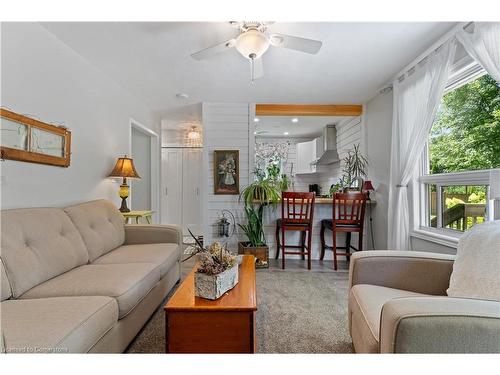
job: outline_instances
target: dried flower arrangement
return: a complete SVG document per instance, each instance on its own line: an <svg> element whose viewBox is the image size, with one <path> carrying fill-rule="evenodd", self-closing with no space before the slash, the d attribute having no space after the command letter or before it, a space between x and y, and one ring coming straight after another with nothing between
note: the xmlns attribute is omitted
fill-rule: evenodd
<svg viewBox="0 0 500 375"><path fill-rule="evenodd" d="M214 242L213 244L208 247L205 251L199 253L199 266L197 272L209 275L217 275L231 268L237 264L237 257L229 252L229 251L218 242Z"/></svg>

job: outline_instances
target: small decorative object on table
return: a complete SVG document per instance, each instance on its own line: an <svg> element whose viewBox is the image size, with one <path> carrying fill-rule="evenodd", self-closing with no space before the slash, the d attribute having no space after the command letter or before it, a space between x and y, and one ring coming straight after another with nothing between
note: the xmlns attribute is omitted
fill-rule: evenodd
<svg viewBox="0 0 500 375"><path fill-rule="evenodd" d="M207 249L199 253L199 265L195 275L195 296L213 300L220 297L229 290L233 288L238 282L238 266L237 257L229 252L219 242L215 242Z"/></svg>
<svg viewBox="0 0 500 375"><path fill-rule="evenodd" d="M374 191L374 188L371 181L369 180L365 180L363 186L362 191L366 193L368 199L370 199L370 191Z"/></svg>

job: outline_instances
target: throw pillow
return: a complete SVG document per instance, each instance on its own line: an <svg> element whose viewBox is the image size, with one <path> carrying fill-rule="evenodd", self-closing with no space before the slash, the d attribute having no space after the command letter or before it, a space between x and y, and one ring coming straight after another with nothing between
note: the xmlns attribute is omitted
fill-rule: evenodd
<svg viewBox="0 0 500 375"><path fill-rule="evenodd" d="M456 259L454 263L449 286L447 292L448 296L457 297L474 298L492 300L500 300L500 220L496 220L476 225L472 228L463 234L458 243Z"/></svg>

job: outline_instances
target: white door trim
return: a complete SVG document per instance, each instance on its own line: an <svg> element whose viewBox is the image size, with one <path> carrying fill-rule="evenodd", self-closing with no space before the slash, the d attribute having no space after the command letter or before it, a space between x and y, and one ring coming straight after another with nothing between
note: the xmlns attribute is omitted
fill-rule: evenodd
<svg viewBox="0 0 500 375"><path fill-rule="evenodd" d="M155 212L153 216L153 222L159 222L160 220L160 180L160 139L158 134L139 122L132 118L130 118L129 141L129 154L132 155L132 130L134 129L137 131L150 137L151 141L151 210Z"/></svg>

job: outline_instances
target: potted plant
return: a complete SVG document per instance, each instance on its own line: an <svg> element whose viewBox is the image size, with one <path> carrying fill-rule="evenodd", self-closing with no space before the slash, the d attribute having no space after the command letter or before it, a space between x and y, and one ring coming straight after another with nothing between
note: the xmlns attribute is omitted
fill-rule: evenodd
<svg viewBox="0 0 500 375"><path fill-rule="evenodd" d="M339 183L343 186L343 190L346 191L350 189L361 190L363 183L363 178L367 176L366 170L368 166L368 160L365 155L362 154L360 150L360 144L355 144L353 149L349 151L343 159L343 175L340 180Z"/></svg>
<svg viewBox="0 0 500 375"><path fill-rule="evenodd" d="M202 249L198 254L199 265L195 273L194 283L195 285L195 295L204 298L214 300L220 297L229 290L233 288L238 282L238 266L237 257L230 252L218 242L216 242L206 249Z"/></svg>
<svg viewBox="0 0 500 375"><path fill-rule="evenodd" d="M265 207L270 206L276 206L281 199L280 181L267 177L263 177L261 173L259 178L244 189L241 194L240 199L243 200L245 213L247 220L247 224L238 224L249 240L238 243L238 254L253 254L256 258L256 268L268 268L268 259L269 249L266 242L263 226L263 215Z"/></svg>

